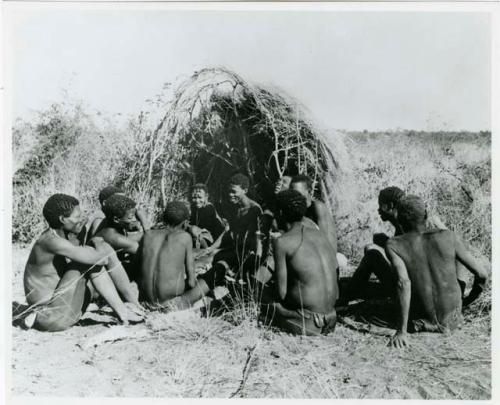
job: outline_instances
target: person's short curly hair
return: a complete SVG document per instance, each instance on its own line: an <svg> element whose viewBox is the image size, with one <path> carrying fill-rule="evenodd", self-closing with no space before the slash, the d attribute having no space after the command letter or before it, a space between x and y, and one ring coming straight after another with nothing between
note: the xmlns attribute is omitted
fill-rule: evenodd
<svg viewBox="0 0 500 405"><path fill-rule="evenodd" d="M190 214L189 209L185 203L181 201L173 201L168 203L164 211L163 216L163 220L166 225L176 226L188 219Z"/></svg>
<svg viewBox="0 0 500 405"><path fill-rule="evenodd" d="M59 194L55 194L48 198L43 208L43 215L45 219L48 223L51 228L55 229L60 228L62 224L59 219L60 216L67 217L71 216L71 214L74 208L79 205L79 200L72 196L58 193Z"/></svg>
<svg viewBox="0 0 500 405"><path fill-rule="evenodd" d="M404 191L397 187L393 186L382 189L379 193L379 195L378 199L380 203L387 204L392 204L396 205L399 201L399 200L405 196L405 195Z"/></svg>
<svg viewBox="0 0 500 405"><path fill-rule="evenodd" d="M102 209L107 219L121 218L125 215L127 211L136 207L136 203L131 199L121 194L114 194L105 200L105 204L103 205Z"/></svg>
<svg viewBox="0 0 500 405"><path fill-rule="evenodd" d="M299 221L303 218L306 212L307 208L307 202L305 197L299 192L295 190L283 190L276 195L276 207L281 213L283 219L289 223Z"/></svg>
<svg viewBox="0 0 500 405"><path fill-rule="evenodd" d="M241 173L237 173L232 176L229 180L229 186L235 186L233 185L239 186L243 189L247 189L248 191L249 185L249 178Z"/></svg>
<svg viewBox="0 0 500 405"><path fill-rule="evenodd" d="M202 183L197 183L193 185L192 185L190 189L190 193L192 193L195 191L201 190L205 192L205 194L208 194L208 188L206 184Z"/></svg>
<svg viewBox="0 0 500 405"><path fill-rule="evenodd" d="M111 186L104 187L99 193L99 194L98 198L101 205L103 205L104 201L106 201L108 198L117 193L123 193L123 192L120 188L111 185Z"/></svg>
<svg viewBox="0 0 500 405"><path fill-rule="evenodd" d="M426 206L424 202L420 197L413 195L408 195L401 198L398 202L396 206L398 222L402 225L404 229L414 228L417 224L423 224L427 218L427 213Z"/></svg>
<svg viewBox="0 0 500 405"><path fill-rule="evenodd" d="M304 174L298 174L300 175L293 176L290 184L298 183L302 183L306 185L308 190L311 190L312 188L312 181L310 177Z"/></svg>

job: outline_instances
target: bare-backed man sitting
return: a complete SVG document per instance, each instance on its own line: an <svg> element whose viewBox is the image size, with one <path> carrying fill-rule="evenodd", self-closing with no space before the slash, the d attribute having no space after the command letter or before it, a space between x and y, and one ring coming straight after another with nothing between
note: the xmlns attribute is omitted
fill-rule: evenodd
<svg viewBox="0 0 500 405"><path fill-rule="evenodd" d="M390 239L386 246L386 253L396 273L397 292L400 308L400 320L397 332L390 342L397 347L407 346L407 330L413 331L444 332L457 328L462 322L462 304L467 305L478 297L482 291L487 278L487 272L483 269L466 249L460 239L451 230L434 229L426 230L425 223L427 215L425 205L419 197L408 195L400 200L397 205L398 221L402 228L403 234ZM456 261L461 263L474 274L475 278L472 290L462 303L462 294L456 274Z"/></svg>
<svg viewBox="0 0 500 405"><path fill-rule="evenodd" d="M194 267L192 240L190 234L185 230L189 216L189 211L186 205L180 201L174 201L167 204L163 216L166 227L162 229L147 231L140 245L139 251L140 267L138 279L142 298L150 304L161 306L168 300L180 295L187 289L194 287L196 282Z"/></svg>
<svg viewBox="0 0 500 405"><path fill-rule="evenodd" d="M395 278L391 268L390 262L385 253L386 242L390 237L383 233L377 233L373 235L373 243L365 246L364 256L352 276L347 286L343 292L337 304L341 306L349 303L349 301L358 298L368 298L374 293L368 289L370 276L373 272L380 282L380 287L378 294L384 296L395 296L396 292ZM378 212L382 221L390 223L394 228L394 236L402 235L403 230L398 218L397 206L400 200L405 197L405 192L398 187L393 186L382 189L379 193L378 198ZM463 295L468 277L468 273L460 262L456 262L457 278ZM426 218L425 229L447 229L436 215Z"/></svg>
<svg viewBox="0 0 500 405"><path fill-rule="evenodd" d="M277 194L276 199L278 215L286 225L287 231L274 241L274 247L276 290L274 302L261 305L261 319L266 323L293 334L316 335L331 331L335 328L336 318L335 303L338 296L338 285L335 275L336 259L330 243L323 232L312 228L304 223L304 216L307 210L307 200L300 192L292 190L286 190Z"/></svg>

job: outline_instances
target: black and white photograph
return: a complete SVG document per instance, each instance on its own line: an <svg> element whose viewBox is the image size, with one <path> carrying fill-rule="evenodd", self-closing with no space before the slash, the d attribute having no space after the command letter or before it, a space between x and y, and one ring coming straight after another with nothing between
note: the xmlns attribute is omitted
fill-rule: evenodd
<svg viewBox="0 0 500 405"><path fill-rule="evenodd" d="M492 146L494 91L495 5L459 6L299 3L3 3L3 139L5 179L4 258L6 360L6 397L36 404L37 398L187 398L492 400Z"/></svg>

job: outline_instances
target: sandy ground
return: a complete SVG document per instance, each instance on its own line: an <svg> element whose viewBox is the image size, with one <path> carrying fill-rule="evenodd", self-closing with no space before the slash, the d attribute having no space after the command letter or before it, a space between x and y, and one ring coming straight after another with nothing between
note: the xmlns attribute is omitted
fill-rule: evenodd
<svg viewBox="0 0 500 405"><path fill-rule="evenodd" d="M13 327L12 378L12 395L70 396L209 397L326 398L487 399L491 397L491 351L489 315L475 320L469 318L462 329L449 336L430 334L411 335L411 348L400 350L388 348L386 344L392 331L381 328L366 334L340 321L334 334L322 337L295 337L256 327L251 316L243 311L231 318L201 318L198 312L189 311L168 314L150 313L146 324L125 327L112 324L109 316L92 313L78 325L65 332L47 333ZM29 250L14 247L13 301L23 304L22 271Z"/></svg>

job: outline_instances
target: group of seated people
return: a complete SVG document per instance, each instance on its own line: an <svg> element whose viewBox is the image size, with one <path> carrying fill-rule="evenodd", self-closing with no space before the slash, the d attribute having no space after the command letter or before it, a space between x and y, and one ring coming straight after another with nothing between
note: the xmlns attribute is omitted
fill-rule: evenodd
<svg viewBox="0 0 500 405"><path fill-rule="evenodd" d="M49 226L34 244L25 269L24 284L27 302L33 309L28 325L44 331L62 331L77 323L92 300L99 296L111 307L123 324L142 322L146 315L144 308L186 309L221 285L231 291L245 291L260 303L260 322L294 334L317 335L333 331L337 320L337 309L353 300L365 297L366 286L372 273L378 278L383 294L394 299L399 315L397 332L390 342L398 348L408 344L407 332L429 331L442 332L455 329L462 322L462 305L467 305L479 296L487 279L487 273L470 254L455 233L428 217L424 202L418 197L406 194L396 187L386 188L379 193L379 213L382 220L391 222L395 229L394 237L375 233L372 245L366 246L364 257L347 284L339 291L339 258L335 222L325 203L313 198L311 180L305 175L283 176L277 184L272 206L264 210L248 196L249 178L242 174L234 174L227 184L227 208L219 214L209 201L208 188L203 184L194 184L190 194L190 207L182 201L170 201L163 211L163 223L151 227L144 212L122 190L111 186L101 190L99 198L103 212L86 219L76 198L60 193L48 198L42 212ZM209 270L197 275L195 269L196 259L209 256ZM466 269L474 274L472 290L464 298Z"/></svg>

